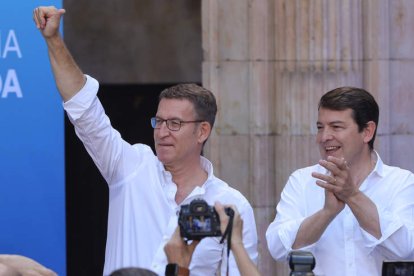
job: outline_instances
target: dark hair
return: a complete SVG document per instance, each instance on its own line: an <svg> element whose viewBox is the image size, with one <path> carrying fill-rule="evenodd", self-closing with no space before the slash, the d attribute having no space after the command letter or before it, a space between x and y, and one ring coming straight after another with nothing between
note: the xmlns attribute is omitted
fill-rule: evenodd
<svg viewBox="0 0 414 276"><path fill-rule="evenodd" d="M195 120L204 120L208 122L213 127L217 111L217 106L215 97L212 92L200 86L193 83L186 84L179 84L168 88L162 91L159 96L159 101L164 98L169 99L184 99L188 100L193 104L196 116Z"/></svg>
<svg viewBox="0 0 414 276"><path fill-rule="evenodd" d="M124 268L118 269L114 271L109 275L111 276L154 276L158 275L154 272L150 270L142 268L134 267L126 267L128 268Z"/></svg>
<svg viewBox="0 0 414 276"><path fill-rule="evenodd" d="M359 133L366 127L368 122L373 121L378 127L379 113L379 107L373 96L367 91L361 88L349 87L339 87L328 92L321 97L318 107L318 109L323 108L333 110L339 110L352 109L352 116L358 127ZM374 135L368 144L371 150L374 148L374 143L377 129L375 129Z"/></svg>

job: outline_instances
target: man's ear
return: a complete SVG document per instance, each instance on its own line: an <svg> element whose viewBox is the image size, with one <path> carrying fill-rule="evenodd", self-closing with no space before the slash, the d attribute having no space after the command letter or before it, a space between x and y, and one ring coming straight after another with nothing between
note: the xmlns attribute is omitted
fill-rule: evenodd
<svg viewBox="0 0 414 276"><path fill-rule="evenodd" d="M204 122L200 122L200 125L198 135L198 141L202 144L207 140L211 132L211 124L206 121L202 121Z"/></svg>
<svg viewBox="0 0 414 276"><path fill-rule="evenodd" d="M372 140L376 129L376 125L375 122L371 121L369 121L363 131L364 135L364 143L368 143Z"/></svg>

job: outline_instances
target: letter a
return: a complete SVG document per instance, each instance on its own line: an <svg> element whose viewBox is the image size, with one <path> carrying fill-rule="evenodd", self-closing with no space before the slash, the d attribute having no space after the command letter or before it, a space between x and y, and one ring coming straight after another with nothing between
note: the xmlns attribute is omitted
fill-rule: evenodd
<svg viewBox="0 0 414 276"><path fill-rule="evenodd" d="M1 97L3 98L7 98L9 93L15 93L17 98L21 98L23 97L20 86L17 76L16 71L13 69L9 69L6 76L4 83L4 88Z"/></svg>
<svg viewBox="0 0 414 276"><path fill-rule="evenodd" d="M19 46L14 30L10 30L7 37L3 53L2 57L5 59L9 51L10 52L15 51L17 55L18 58L22 58L22 55Z"/></svg>

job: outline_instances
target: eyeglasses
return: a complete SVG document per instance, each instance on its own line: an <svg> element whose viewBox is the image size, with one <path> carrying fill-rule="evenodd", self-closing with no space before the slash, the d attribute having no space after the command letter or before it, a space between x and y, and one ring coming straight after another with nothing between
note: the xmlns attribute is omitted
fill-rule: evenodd
<svg viewBox="0 0 414 276"><path fill-rule="evenodd" d="M168 129L172 131L176 131L180 130L182 124L185 123L196 123L203 122L203 120L188 121L184 121L177 119L163 119L155 117L152 117L151 120L151 125L154 129L158 129L161 128L162 123L166 122L166 125Z"/></svg>

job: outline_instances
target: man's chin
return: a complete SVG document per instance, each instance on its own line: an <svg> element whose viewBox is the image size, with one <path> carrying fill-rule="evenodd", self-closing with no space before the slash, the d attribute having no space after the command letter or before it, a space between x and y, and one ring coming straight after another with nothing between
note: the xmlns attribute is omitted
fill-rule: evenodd
<svg viewBox="0 0 414 276"><path fill-rule="evenodd" d="M167 156L160 154L162 155L157 155L158 160L165 166L169 164L171 159L172 158L165 157Z"/></svg>
<svg viewBox="0 0 414 276"><path fill-rule="evenodd" d="M337 152L328 152L324 153L323 157L326 161L329 156L334 157L340 159L344 156L343 155Z"/></svg>
<svg viewBox="0 0 414 276"><path fill-rule="evenodd" d="M324 152L326 151L323 152L320 154L322 159L324 160L328 160L326 159L330 156L337 157L337 156L335 153L331 152Z"/></svg>

